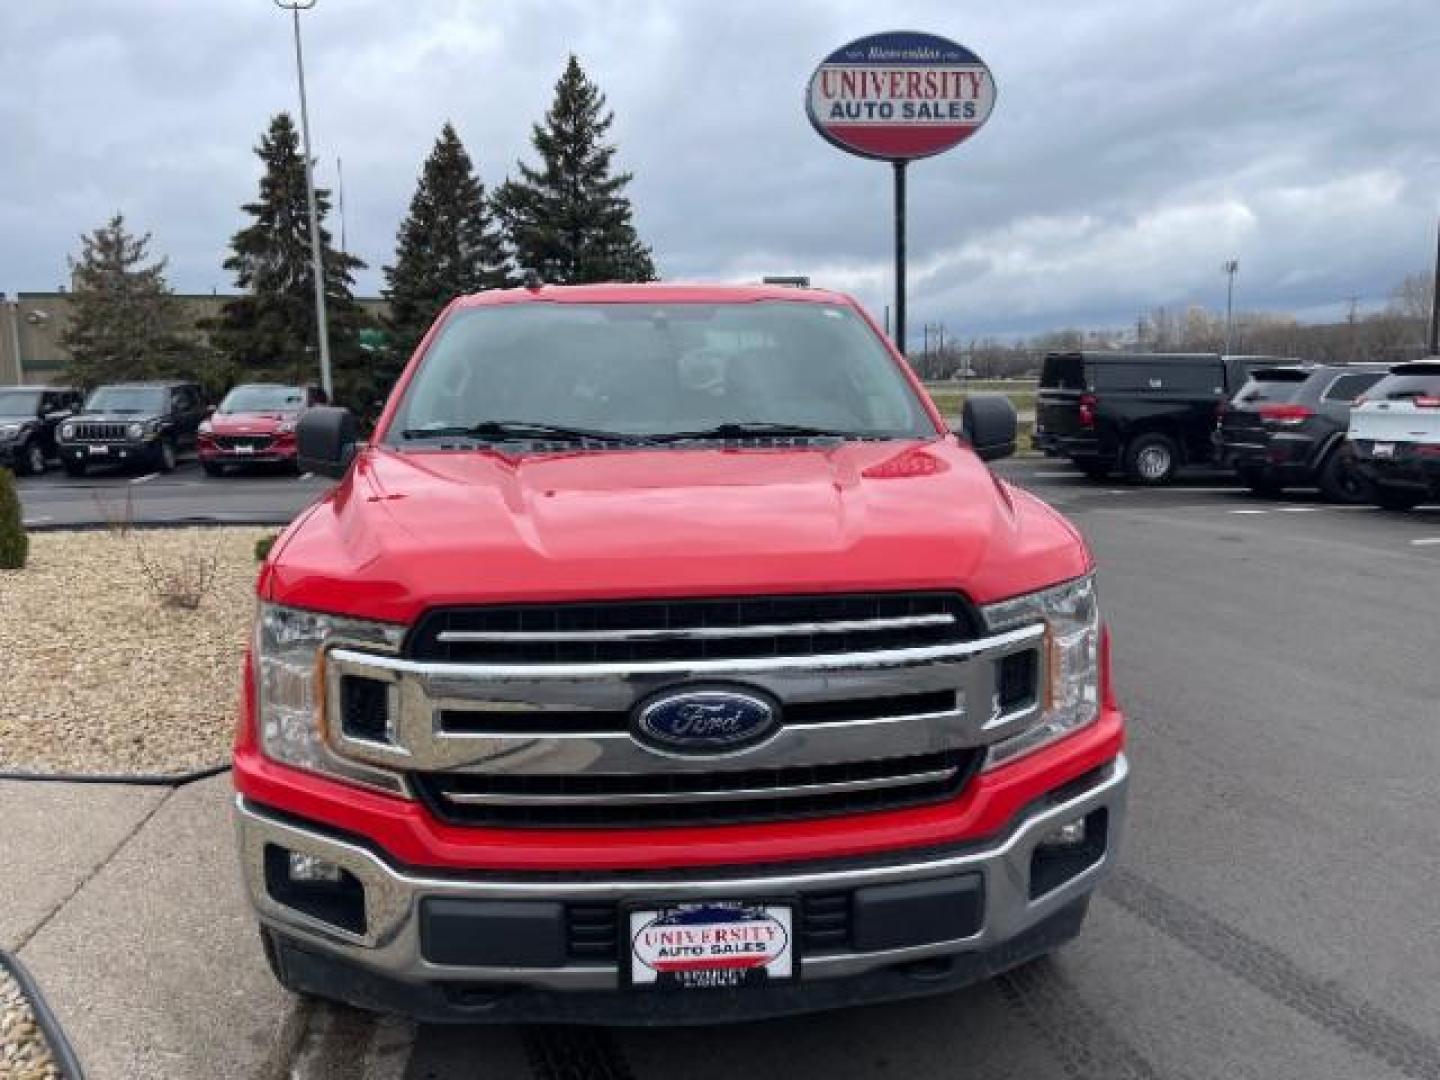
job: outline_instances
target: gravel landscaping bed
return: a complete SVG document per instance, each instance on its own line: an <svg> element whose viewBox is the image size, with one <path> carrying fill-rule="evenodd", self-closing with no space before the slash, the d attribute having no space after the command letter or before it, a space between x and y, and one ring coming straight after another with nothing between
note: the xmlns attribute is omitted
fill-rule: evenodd
<svg viewBox="0 0 1440 1080"><path fill-rule="evenodd" d="M53 1059L33 1012L19 985L4 966L0 963L0 1076L8 1080L61 1080L63 1074Z"/></svg>
<svg viewBox="0 0 1440 1080"><path fill-rule="evenodd" d="M22 571L0 571L0 683L0 769L90 773L172 773L210 766L225 761L234 730L241 662L253 618L256 540L274 530L247 528L190 528L173 530L32 533L29 565ZM210 579L193 611L163 602L159 582L172 575L190 579L208 572Z"/></svg>

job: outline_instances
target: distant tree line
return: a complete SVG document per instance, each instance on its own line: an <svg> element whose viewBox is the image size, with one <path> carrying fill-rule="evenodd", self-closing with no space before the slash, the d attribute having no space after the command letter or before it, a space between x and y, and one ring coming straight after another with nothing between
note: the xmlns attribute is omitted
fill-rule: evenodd
<svg viewBox="0 0 1440 1080"><path fill-rule="evenodd" d="M489 193L454 127L446 122L421 169L417 187L397 234L394 262L383 267L388 313L379 324L354 300L354 274L367 266L361 259L336 249L324 224L331 208L330 191L317 188L329 341L337 400L363 409L387 390L436 315L456 296L514 285L528 269L557 284L653 280L657 275L650 250L638 237L625 191L632 175L612 169L616 147L606 140L613 120L604 96L572 55L556 86L554 102L531 133L537 163L517 162L517 174ZM68 380L86 388L105 381L181 376L199 378L215 396L240 380L316 381L318 366L314 277L303 158L296 126L288 114L275 115L254 151L264 165L257 198L241 207L249 221L233 235L225 264L240 292L215 319L194 325L165 279L166 259L150 255L151 236L132 234L120 213L84 238L78 256L71 259L73 311L61 341L69 355Z"/></svg>
<svg viewBox="0 0 1440 1080"><path fill-rule="evenodd" d="M1223 352L1226 340L1225 313L1193 306L1181 309L1156 307L1128 328L1100 330L1064 329L1010 342L988 337L947 343L945 347L921 351L909 358L921 377L933 381L968 377L1003 378L1035 375L1046 352L1117 349L1148 352ZM1324 323L1302 323L1290 315L1261 312L1236 312L1229 346L1232 353L1284 357L1312 363L1397 362L1423 357L1435 279L1425 274L1411 274L1394 287L1384 308L1364 314L1353 311L1343 321Z"/></svg>

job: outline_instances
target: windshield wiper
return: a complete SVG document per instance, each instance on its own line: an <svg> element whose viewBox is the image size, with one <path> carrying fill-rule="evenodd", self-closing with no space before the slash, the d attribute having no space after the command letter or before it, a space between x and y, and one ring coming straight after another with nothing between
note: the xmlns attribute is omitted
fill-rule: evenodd
<svg viewBox="0 0 1440 1080"><path fill-rule="evenodd" d="M648 441L648 437L618 432L567 426L533 421L487 420L473 425L410 429L403 430L402 436L410 440L432 438L458 437L483 441L547 441L621 443Z"/></svg>
<svg viewBox="0 0 1440 1080"><path fill-rule="evenodd" d="M753 438L860 438L863 433L780 422L748 421L733 421L719 424L711 428L688 431L653 433L647 436L652 440L665 442L709 439L730 440Z"/></svg>

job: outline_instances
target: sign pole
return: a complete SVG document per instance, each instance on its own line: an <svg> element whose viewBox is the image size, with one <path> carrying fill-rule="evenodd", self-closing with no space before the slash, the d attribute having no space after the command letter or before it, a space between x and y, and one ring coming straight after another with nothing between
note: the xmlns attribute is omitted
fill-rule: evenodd
<svg viewBox="0 0 1440 1080"><path fill-rule="evenodd" d="M906 353L906 169L909 161L902 159L893 161L894 191L895 265L895 331L894 340L902 355Z"/></svg>

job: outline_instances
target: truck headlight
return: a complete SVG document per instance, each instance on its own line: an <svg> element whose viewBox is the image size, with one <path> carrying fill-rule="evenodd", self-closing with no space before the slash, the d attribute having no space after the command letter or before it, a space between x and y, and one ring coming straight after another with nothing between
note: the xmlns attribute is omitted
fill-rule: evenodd
<svg viewBox="0 0 1440 1080"><path fill-rule="evenodd" d="M989 631L998 632L1036 623L1045 623L1049 685L1040 688L1045 706L1037 723L990 746L984 767L991 768L1039 749L1096 721L1100 711L1100 620L1093 574L1062 585L984 607L983 614Z"/></svg>
<svg viewBox="0 0 1440 1080"><path fill-rule="evenodd" d="M65 440L70 440L74 438L76 429L74 424L66 423L61 426L60 431L61 438Z"/></svg>
<svg viewBox="0 0 1440 1080"><path fill-rule="evenodd" d="M17 437L21 431L21 426L17 424L0 425L0 439L8 440Z"/></svg>
<svg viewBox="0 0 1440 1080"><path fill-rule="evenodd" d="M392 654L397 651L405 633L404 626L332 616L262 602L259 608L255 652L259 743L264 753L276 762L405 795L403 779L397 774L340 758L325 741L324 665L327 648L340 644Z"/></svg>
<svg viewBox="0 0 1440 1080"><path fill-rule="evenodd" d="M147 433L147 428L145 424L137 422L129 424L126 430L128 438L135 440L142 439Z"/></svg>

